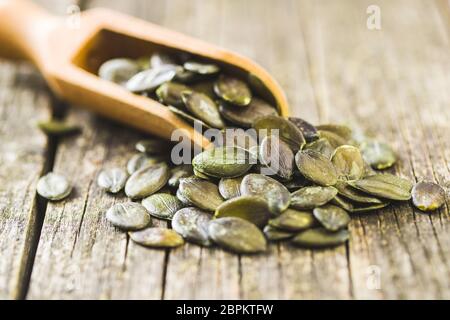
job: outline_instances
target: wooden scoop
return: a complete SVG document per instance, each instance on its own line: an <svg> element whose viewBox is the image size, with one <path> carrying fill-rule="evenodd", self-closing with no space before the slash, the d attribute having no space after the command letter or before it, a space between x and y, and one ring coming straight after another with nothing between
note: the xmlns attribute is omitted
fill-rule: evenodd
<svg viewBox="0 0 450 320"><path fill-rule="evenodd" d="M247 58L205 42L132 17L104 9L93 9L71 17L54 17L29 1L21 0L0 0L0 55L12 59L26 59L35 64L47 81L51 89L60 97L76 105L83 106L97 113L166 139L170 139L174 129L185 129L186 136L198 146L205 147L209 146L209 141L170 111L167 107L152 99L134 94L116 84L101 79L96 75L100 65L108 59L119 57L137 58L146 55L150 55L153 51L174 52L184 51L204 59L216 61L225 70L244 77L250 73L259 78L272 95L282 115L288 116L288 103L282 90L275 80L261 67Z"/></svg>

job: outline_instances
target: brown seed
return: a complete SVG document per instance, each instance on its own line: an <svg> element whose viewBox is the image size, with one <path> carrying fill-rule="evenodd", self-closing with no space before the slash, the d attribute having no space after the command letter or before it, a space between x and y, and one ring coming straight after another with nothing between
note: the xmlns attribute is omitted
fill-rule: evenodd
<svg viewBox="0 0 450 320"><path fill-rule="evenodd" d="M295 157L296 164L301 174L310 180L322 186L330 186L334 185L337 181L337 172L333 164L326 157L319 153L311 150L304 150L298 152Z"/></svg>
<svg viewBox="0 0 450 320"><path fill-rule="evenodd" d="M414 206L423 211L433 211L438 209L444 205L445 201L445 190L440 186L434 183L428 182L418 182L414 187L412 191L412 199Z"/></svg>

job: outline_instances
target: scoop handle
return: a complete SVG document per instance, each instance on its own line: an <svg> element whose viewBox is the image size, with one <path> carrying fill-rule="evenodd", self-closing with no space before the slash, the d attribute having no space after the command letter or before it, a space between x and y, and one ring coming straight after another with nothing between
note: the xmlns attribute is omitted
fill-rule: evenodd
<svg viewBox="0 0 450 320"><path fill-rule="evenodd" d="M42 53L46 46L45 39L49 31L55 23L57 19L45 10L32 2L27 0L0 0L0 56L4 58L18 60L28 60L33 62L39 64Z"/></svg>

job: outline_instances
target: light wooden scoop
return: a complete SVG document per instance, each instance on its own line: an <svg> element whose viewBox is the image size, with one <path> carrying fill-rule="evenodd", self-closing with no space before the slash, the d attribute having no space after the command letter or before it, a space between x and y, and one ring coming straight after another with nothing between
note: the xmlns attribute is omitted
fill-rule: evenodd
<svg viewBox="0 0 450 320"><path fill-rule="evenodd" d="M101 79L96 74L99 66L108 59L119 57L137 58L161 50L167 52L185 51L206 59L213 60L226 70L238 74L254 74L269 90L282 115L287 116L289 111L286 97L277 82L261 67L247 58L202 41L123 14L104 9L94 9L83 12L79 16L65 17L54 17L29 1L21 0L0 0L0 56L12 59L25 59L31 61L41 72L54 92L63 99L77 106L82 106L97 113L166 139L170 139L174 129L184 129L188 138L198 146L206 147L210 144L203 136L195 132L193 128L157 101L131 93L120 86Z"/></svg>

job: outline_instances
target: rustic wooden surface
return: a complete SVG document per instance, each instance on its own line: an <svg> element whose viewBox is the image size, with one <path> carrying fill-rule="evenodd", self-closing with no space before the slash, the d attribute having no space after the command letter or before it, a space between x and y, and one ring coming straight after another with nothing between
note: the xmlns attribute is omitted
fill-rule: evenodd
<svg viewBox="0 0 450 320"><path fill-rule="evenodd" d="M406 204L372 214L356 216L351 223L351 239L348 245L334 250L315 251L294 249L287 245L271 245L268 253L260 256L236 256L217 249L203 249L189 244L176 250L166 251L144 249L130 242L125 234L114 229L104 219L104 211L114 203L124 199L107 196L95 185L96 176L103 168L124 164L133 152L133 145L141 136L135 132L64 104L52 98L36 71L24 64L15 64L2 60L0 64L0 227L0 299L158 299L197 298L220 299L450 299L450 242L449 197L446 205L435 214L423 214ZM393 171L412 180L432 180L450 189L450 10L446 1L392 0L388 1L206 0L185 1L181 0L74 1L38 0L53 12L64 14L70 3L77 3L84 8L101 6L113 8L218 44L249 56L267 68L280 82L287 93L294 114L316 123L332 121L350 123L392 143L402 159ZM37 177L50 170L63 173L73 179L75 191L68 200L60 203L46 203L35 198ZM82 135L58 141L47 138L37 131L32 123L51 114L66 117L68 121L79 122L84 128ZM366 8L374 3L381 8L382 30L368 30ZM370 284L378 272L381 283L378 290Z"/></svg>

